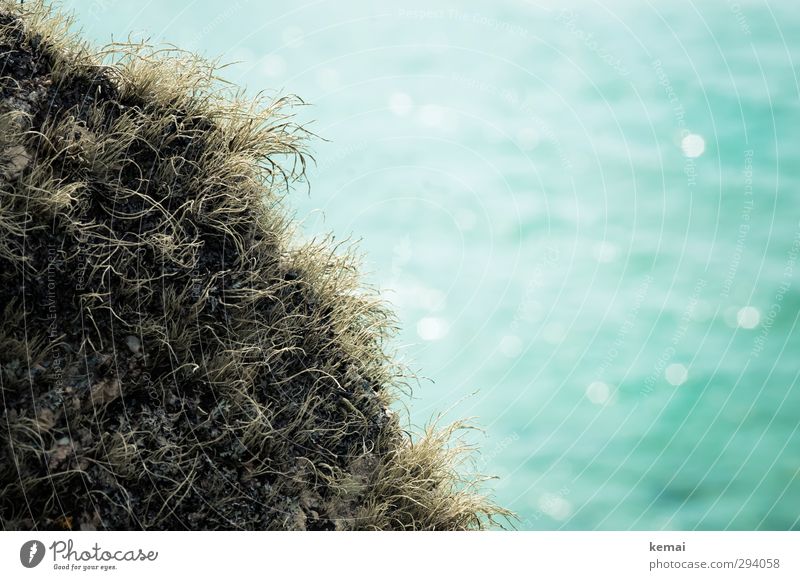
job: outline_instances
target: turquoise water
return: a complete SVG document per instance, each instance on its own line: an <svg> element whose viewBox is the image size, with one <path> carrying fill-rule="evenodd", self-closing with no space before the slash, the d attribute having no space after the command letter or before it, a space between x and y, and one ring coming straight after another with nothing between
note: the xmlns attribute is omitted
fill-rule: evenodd
<svg viewBox="0 0 800 580"><path fill-rule="evenodd" d="M800 55L800 16L792 2L559 2L535 1L404 3L332 0L283 4L251 1L175 3L96 0L67 2L87 36L98 42L145 36L234 62L224 76L254 92L266 88L296 93L312 104L297 115L325 140L312 144L318 164L310 170L311 191L297 190L289 200L307 236L333 229L339 239L360 240L368 280L386 291L404 328L396 343L402 358L423 376L410 407L415 422L422 424L444 409L448 418L473 415L486 430L477 467L500 477L492 487L498 501L518 512L522 529L800 529L800 387L798 383L800 288L800 139L800 89L795 67Z"/></svg>

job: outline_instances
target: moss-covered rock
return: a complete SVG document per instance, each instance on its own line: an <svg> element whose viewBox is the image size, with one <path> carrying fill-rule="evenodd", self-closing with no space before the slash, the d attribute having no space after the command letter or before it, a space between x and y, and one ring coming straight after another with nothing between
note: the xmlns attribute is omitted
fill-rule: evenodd
<svg viewBox="0 0 800 580"><path fill-rule="evenodd" d="M336 253L328 242L294 246L280 203L281 192L304 173L304 132L287 114L292 98L252 103L220 89L211 68L189 54L121 44L96 53L72 37L66 21L41 4L0 3L0 342L0 520L4 529L461 529L484 526L499 511L456 471L462 449L451 443L452 430L428 431L412 441L388 406L403 376L384 350L393 319L375 295L359 287L351 255Z"/></svg>

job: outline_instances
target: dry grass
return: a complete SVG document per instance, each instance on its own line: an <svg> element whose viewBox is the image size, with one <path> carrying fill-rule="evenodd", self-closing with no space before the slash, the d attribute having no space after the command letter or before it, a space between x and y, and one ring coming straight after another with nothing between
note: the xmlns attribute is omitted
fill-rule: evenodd
<svg viewBox="0 0 800 580"><path fill-rule="evenodd" d="M4 316L0 339L0 520L4 529L468 529L484 527L507 513L483 497L479 478L463 476L463 459L471 453L456 437L461 424L411 437L388 409L406 377L386 351L395 320L376 295L360 285L353 255L324 241L296 247L280 199L304 175L306 131L292 120L293 97L246 99L215 77L213 66L188 53L120 43L95 52L70 34L67 22L44 4L5 2L0 5L0 305Z"/></svg>

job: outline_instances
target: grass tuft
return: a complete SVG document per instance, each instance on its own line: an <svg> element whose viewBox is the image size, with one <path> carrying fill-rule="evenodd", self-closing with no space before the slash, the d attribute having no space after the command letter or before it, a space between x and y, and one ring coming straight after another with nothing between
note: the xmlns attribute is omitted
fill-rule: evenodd
<svg viewBox="0 0 800 580"><path fill-rule="evenodd" d="M396 322L377 294L359 284L355 254L326 240L297 246L280 202L284 194L305 177L307 131L293 120L294 97L248 99L216 77L216 67L189 53L134 43L114 44L96 52L69 32L71 23L45 3L1 1L0 8L0 242L0 520L4 529L468 529L484 527L509 514L484 497L479 477L464 475L471 450L460 441L463 423L410 436L389 409L408 377L386 350Z"/></svg>

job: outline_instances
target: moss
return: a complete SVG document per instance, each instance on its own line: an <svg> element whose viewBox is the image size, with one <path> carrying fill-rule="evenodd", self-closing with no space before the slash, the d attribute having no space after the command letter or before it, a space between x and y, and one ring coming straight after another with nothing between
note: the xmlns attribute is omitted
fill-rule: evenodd
<svg viewBox="0 0 800 580"><path fill-rule="evenodd" d="M359 285L354 258L325 241L301 246L291 242L291 224L284 216L280 197L304 174L306 132L291 120L292 97L249 102L217 81L213 68L188 53L117 44L97 53L70 35L68 22L42 4L3 2L0 6L0 302L3 320L0 336L0 518L3 529L480 529L505 513L480 494L480 480L460 475L464 450L453 428L410 436L389 408L405 377L385 349L395 322L378 297Z"/></svg>

